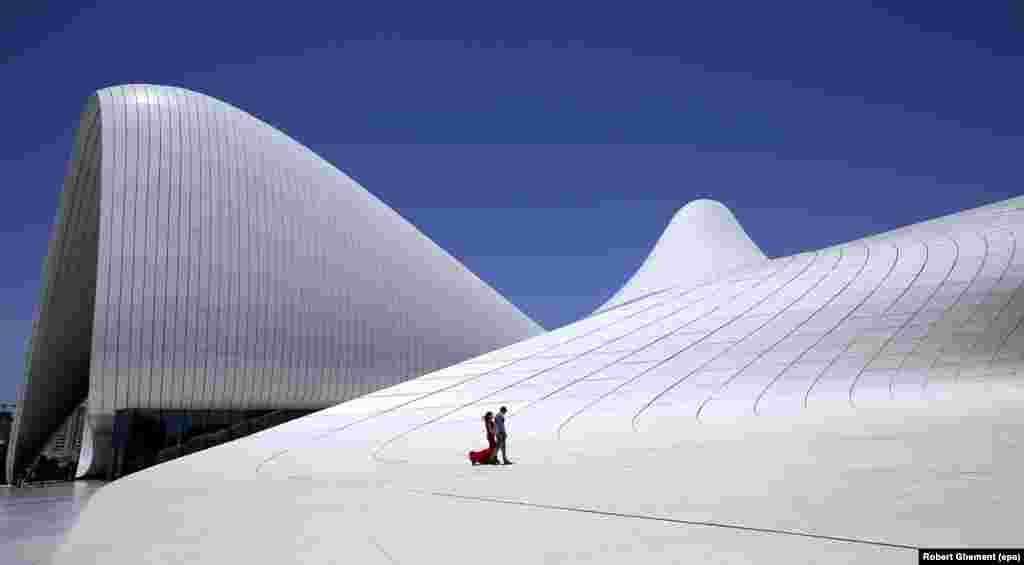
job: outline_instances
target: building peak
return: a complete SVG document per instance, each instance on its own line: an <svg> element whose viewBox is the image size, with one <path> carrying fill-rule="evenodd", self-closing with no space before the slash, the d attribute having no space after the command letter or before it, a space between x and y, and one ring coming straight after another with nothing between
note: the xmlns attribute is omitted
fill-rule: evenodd
<svg viewBox="0 0 1024 565"><path fill-rule="evenodd" d="M595 311L600 312L664 289L682 286L692 286L712 279L736 268L767 260L766 256L751 239L728 207L718 201L709 199L697 199L686 204L677 211L641 266L620 290Z"/></svg>

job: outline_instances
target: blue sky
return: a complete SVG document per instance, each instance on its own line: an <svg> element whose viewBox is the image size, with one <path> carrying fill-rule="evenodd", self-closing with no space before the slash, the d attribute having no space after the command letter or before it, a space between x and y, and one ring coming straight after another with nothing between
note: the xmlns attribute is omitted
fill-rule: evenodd
<svg viewBox="0 0 1024 565"><path fill-rule="evenodd" d="M225 100L280 128L355 178L542 324L555 328L587 314L633 273L676 208L697 197L717 198L732 208L756 242L772 257L813 249L1023 193L1024 113L1024 1L986 2L723 2L531 4L352 3L106 2L4 2L0 6L0 173L6 206L0 207L0 243L6 267L0 272L0 399L13 399L37 296L41 265L78 117L90 92L116 83L143 82L181 86Z"/></svg>

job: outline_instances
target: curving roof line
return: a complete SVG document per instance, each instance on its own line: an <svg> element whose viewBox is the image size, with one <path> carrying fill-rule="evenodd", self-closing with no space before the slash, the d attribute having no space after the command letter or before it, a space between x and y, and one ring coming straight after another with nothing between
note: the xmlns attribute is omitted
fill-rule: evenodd
<svg viewBox="0 0 1024 565"><path fill-rule="evenodd" d="M82 473L96 473L111 461L114 420L119 409L224 410L319 409L543 333L544 329L394 210L340 170L275 127L226 102L178 87L132 84L101 89L90 96L80 120L43 271L40 296L6 462L10 478L25 471L69 414L87 400L87 424L95 441Z"/></svg>
<svg viewBox="0 0 1024 565"><path fill-rule="evenodd" d="M645 260L624 286L593 313L599 313L669 288L691 286L713 279L738 268L769 260L752 240L729 209L717 200L699 199L690 202L677 211Z"/></svg>

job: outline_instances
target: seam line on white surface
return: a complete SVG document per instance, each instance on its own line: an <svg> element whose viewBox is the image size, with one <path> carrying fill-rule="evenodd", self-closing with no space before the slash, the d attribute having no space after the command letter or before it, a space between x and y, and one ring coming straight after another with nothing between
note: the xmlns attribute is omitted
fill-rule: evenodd
<svg viewBox="0 0 1024 565"><path fill-rule="evenodd" d="M409 490L409 492L469 501L497 503L518 506L592 514L613 517L638 519L685 525L722 528L754 532L801 537L830 541L885 547L894 549L917 550L916 546L879 541L839 536L835 536L780 529L749 526L719 522L691 520L583 508L527 502L432 491Z"/></svg>
<svg viewBox="0 0 1024 565"><path fill-rule="evenodd" d="M391 563L398 565L399 563L375 538L371 536L369 539L370 543Z"/></svg>
<svg viewBox="0 0 1024 565"><path fill-rule="evenodd" d="M540 351L520 359L513 360L505 364L432 392L421 395L401 404L367 416L339 427L330 429L318 435L313 439L319 439L338 432L346 430L358 424L372 420L383 415L387 415L409 405L438 393L456 388L466 383L478 381L485 376L502 370L524 360L535 358L543 353L557 349L574 341L583 339L614 326L623 320L615 320L589 331L544 348ZM674 303L674 299L666 299L627 316L624 320L642 315L645 312ZM256 472L260 472L263 466L281 455L288 453L291 449L283 449L272 454L257 465ZM677 299L683 298L708 285L697 285L699 286L678 293ZM788 258L776 272L781 271L792 262L792 258ZM691 305L707 300L705 297L686 304ZM578 359L587 353L574 356ZM539 371L543 373L551 368Z"/></svg>
<svg viewBox="0 0 1024 565"><path fill-rule="evenodd" d="M673 330L651 341L637 350L622 353L615 361L605 364L596 370L590 371L583 377L575 379L566 385L537 399L531 400L524 406L516 410L512 415L517 415L558 392L620 362L633 356L636 352L647 348L678 333L681 329L709 316L714 312L724 307L748 291L744 290L729 297L727 302L716 306L711 310ZM533 380L554 368L560 367L585 357L589 354L628 337L634 335L655 324L669 319L685 310L689 306L683 306L666 315L638 327L621 336L616 337L586 351L554 367L539 371L524 379L519 380L490 393L461 407L465 408L505 391L525 382ZM380 444L371 455L374 459L380 460L379 453L395 441L450 415L453 411L416 426ZM800 272L806 271L819 258L816 252ZM777 269L772 276L785 270L792 262ZM685 292L680 296L687 296L699 286ZM696 302L703 302L710 299L703 298ZM619 322L608 325L612 327ZM671 304L670 300L665 304Z"/></svg>

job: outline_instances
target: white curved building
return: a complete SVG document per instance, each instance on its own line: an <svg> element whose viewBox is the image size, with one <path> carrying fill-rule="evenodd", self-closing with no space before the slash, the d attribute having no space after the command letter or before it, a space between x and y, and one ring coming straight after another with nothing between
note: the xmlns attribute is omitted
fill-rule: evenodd
<svg viewBox="0 0 1024 565"><path fill-rule="evenodd" d="M57 565L85 562L420 563L912 562L918 547L1020 547L1021 471L1024 467L1024 396L1018 371L1024 362L1024 257L1017 240L1024 234L1023 197L814 252L766 260L721 205L702 201L679 213L652 257L613 302L583 320L228 444L134 474L101 489L54 558ZM470 466L465 453L484 444L480 415L503 405L509 407L509 454L514 466ZM125 523L122 517L144 512L146 519ZM249 501L263 509L251 518Z"/></svg>
<svg viewBox="0 0 1024 565"><path fill-rule="evenodd" d="M636 272L620 290L594 312L600 312L670 288L691 286L710 281L740 267L764 262L767 258L751 239L729 209L717 201L701 199L689 203L675 214L648 256Z"/></svg>
<svg viewBox="0 0 1024 565"><path fill-rule="evenodd" d="M275 409L318 409L399 382L540 333L541 328L385 204L314 153L262 121L221 101L179 88L130 84L101 90L89 99L80 123L44 271L44 284L26 363L26 373L7 462L9 477L19 477L68 414L87 401L87 439L79 465L80 475L102 472L137 429L150 429L149 442L180 443L191 434L226 426L248 416Z"/></svg>

